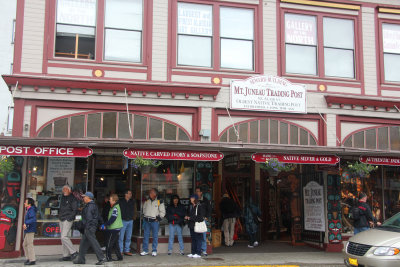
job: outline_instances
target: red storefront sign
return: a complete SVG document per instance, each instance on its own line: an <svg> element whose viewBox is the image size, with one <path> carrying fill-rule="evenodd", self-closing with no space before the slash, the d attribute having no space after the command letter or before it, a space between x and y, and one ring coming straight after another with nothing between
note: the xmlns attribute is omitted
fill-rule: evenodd
<svg viewBox="0 0 400 267"><path fill-rule="evenodd" d="M221 160L224 156L222 153L213 151L186 151L164 150L152 150L130 149L124 150L124 155L129 158L133 159L137 157L141 157L145 159L171 160L179 160L200 161L217 161Z"/></svg>
<svg viewBox="0 0 400 267"><path fill-rule="evenodd" d="M400 158L398 157L393 157L375 156L361 156L360 159L360 161L367 164L380 165L399 166L400 166Z"/></svg>
<svg viewBox="0 0 400 267"><path fill-rule="evenodd" d="M280 162L284 163L303 164L323 164L334 165L338 163L340 159L336 156L332 155L319 155L297 154L278 154L260 153L256 153L252 155L252 160L259 163L263 163L267 160L272 158L276 159Z"/></svg>
<svg viewBox="0 0 400 267"><path fill-rule="evenodd" d="M15 156L31 156L54 157L87 157L93 154L93 150L89 148L79 147L56 147L34 146L15 146L9 145L11 146L0 145L0 155Z"/></svg>

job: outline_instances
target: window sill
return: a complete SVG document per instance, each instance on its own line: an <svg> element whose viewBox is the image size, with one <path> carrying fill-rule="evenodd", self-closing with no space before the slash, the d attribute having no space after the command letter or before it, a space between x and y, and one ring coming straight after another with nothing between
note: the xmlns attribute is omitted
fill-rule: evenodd
<svg viewBox="0 0 400 267"><path fill-rule="evenodd" d="M294 80L299 80L299 81L303 80L308 82L309 83L324 83L324 82L336 84L341 85L357 85L361 86L361 80L357 79L335 78L337 77L322 77L314 76L300 75L286 74L282 74L282 77L287 79Z"/></svg>
<svg viewBox="0 0 400 267"><path fill-rule="evenodd" d="M101 61L97 61L94 59L87 59L77 58L79 59L64 57L51 57L53 58L49 58L49 62L53 63L56 62L60 62L77 63L77 62L86 64L90 63L94 65L99 65L106 66L104 65L121 66L125 66L141 68L145 68L149 67L146 64L142 63L138 63L122 61L107 61L105 60Z"/></svg>
<svg viewBox="0 0 400 267"><path fill-rule="evenodd" d="M191 67L183 66L176 66L172 68L173 73L175 71L186 71L190 73L191 72L213 73L230 74L234 73L237 74L260 74L260 72L259 71L251 70L231 69L219 69L211 68L199 67L195 67L189 66Z"/></svg>

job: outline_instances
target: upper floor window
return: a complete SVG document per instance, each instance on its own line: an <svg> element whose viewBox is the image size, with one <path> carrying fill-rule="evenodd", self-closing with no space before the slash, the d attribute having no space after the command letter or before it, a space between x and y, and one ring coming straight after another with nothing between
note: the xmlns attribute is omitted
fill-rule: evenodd
<svg viewBox="0 0 400 267"><path fill-rule="evenodd" d="M56 29L55 52L55 56L73 58L78 59L76 58L94 59L95 51L96 14L96 0L58 0L57 3Z"/></svg>
<svg viewBox="0 0 400 267"><path fill-rule="evenodd" d="M384 80L388 82L400 82L400 25L384 23L382 25L383 53L384 69Z"/></svg>
<svg viewBox="0 0 400 267"><path fill-rule="evenodd" d="M91 59L100 62L103 60L109 61L142 62L143 44L143 24L144 8L145 2L140 0L56 0L56 19L55 56L79 59Z"/></svg>
<svg viewBox="0 0 400 267"><path fill-rule="evenodd" d="M104 53L104 59L107 60L125 61L136 62L141 62L141 51L143 22L143 11L142 0L106 0L105 19L105 30Z"/></svg>
<svg viewBox="0 0 400 267"><path fill-rule="evenodd" d="M177 65L186 66L206 67L218 69L220 68L231 69L254 70L254 9L223 6L219 4L198 4L178 2L177 29Z"/></svg>
<svg viewBox="0 0 400 267"><path fill-rule="evenodd" d="M285 73L290 74L311 75L321 77L334 77L355 79L355 71L355 45L354 20L349 19L326 17L322 17L322 15L309 15L290 13L285 13L284 19L285 31L284 37L285 43Z"/></svg>

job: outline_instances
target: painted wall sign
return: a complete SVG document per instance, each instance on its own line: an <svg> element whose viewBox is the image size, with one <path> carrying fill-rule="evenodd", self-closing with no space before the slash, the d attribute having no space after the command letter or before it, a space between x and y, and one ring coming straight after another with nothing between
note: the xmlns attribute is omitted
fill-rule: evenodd
<svg viewBox="0 0 400 267"><path fill-rule="evenodd" d="M316 22L315 17L311 16L307 16L294 14L286 14L285 19L285 39L286 43L290 43L308 45L316 45Z"/></svg>
<svg viewBox="0 0 400 267"><path fill-rule="evenodd" d="M400 158L398 157L392 157L374 156L361 156L360 159L360 161L367 164L380 165L396 166L400 166Z"/></svg>
<svg viewBox="0 0 400 267"><path fill-rule="evenodd" d="M151 150L129 149L124 150L124 155L129 158L133 159L137 157L141 157L145 159L149 159L172 160L181 160L202 161L217 161L221 160L224 156L222 153L213 151L185 151L163 150Z"/></svg>
<svg viewBox="0 0 400 267"><path fill-rule="evenodd" d="M316 182L311 180L303 189L304 209L304 226L305 230L325 232L325 215L324 206L323 187Z"/></svg>
<svg viewBox="0 0 400 267"><path fill-rule="evenodd" d="M340 159L336 156L332 155L318 155L296 154L276 154L260 153L256 153L252 155L252 160L256 162L263 163L268 159L274 158L278 160L280 162L286 163L303 164L323 164L334 165L338 163Z"/></svg>
<svg viewBox="0 0 400 267"><path fill-rule="evenodd" d="M69 147L47 147L35 146L37 147L29 146L6 146L0 145L0 155L17 156L32 156L55 157L87 157L93 154L93 150L89 148L85 148L77 147L79 148Z"/></svg>
<svg viewBox="0 0 400 267"><path fill-rule="evenodd" d="M178 3L178 31L180 34L201 35L212 36L212 6L206 5L196 5L185 3Z"/></svg>
<svg viewBox="0 0 400 267"><path fill-rule="evenodd" d="M383 48L384 52L389 53L400 53L400 27L399 25L389 24L383 24L382 27L383 44Z"/></svg>
<svg viewBox="0 0 400 267"><path fill-rule="evenodd" d="M57 17L57 22L60 23L71 24L76 25L95 26L96 22L96 0L87 0L83 1L77 0L58 0Z"/></svg>
<svg viewBox="0 0 400 267"><path fill-rule="evenodd" d="M251 110L262 111L282 112L299 113L306 113L306 90L304 85L299 85L293 84L289 81L283 78L269 75L265 76L254 76L244 80L232 80L230 86L230 105L231 109Z"/></svg>

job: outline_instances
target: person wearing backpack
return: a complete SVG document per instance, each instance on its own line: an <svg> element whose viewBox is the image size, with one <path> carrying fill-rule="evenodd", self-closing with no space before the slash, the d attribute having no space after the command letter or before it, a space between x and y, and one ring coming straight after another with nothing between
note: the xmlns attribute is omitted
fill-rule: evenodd
<svg viewBox="0 0 400 267"><path fill-rule="evenodd" d="M367 194L363 192L360 192L359 196L359 200L357 204L353 207L352 216L353 214L354 224L354 235L367 230L370 228L370 224L375 223L379 226L382 223L378 222L377 222L376 218L372 214L370 206L366 203L367 201Z"/></svg>

